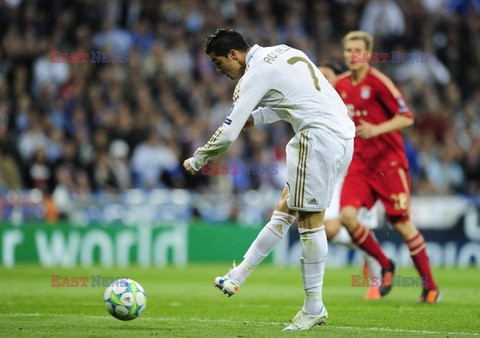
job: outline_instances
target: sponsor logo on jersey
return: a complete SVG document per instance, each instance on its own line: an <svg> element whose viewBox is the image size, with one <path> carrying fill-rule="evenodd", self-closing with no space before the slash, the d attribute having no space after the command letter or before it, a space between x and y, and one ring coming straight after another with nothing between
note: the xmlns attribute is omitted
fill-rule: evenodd
<svg viewBox="0 0 480 338"><path fill-rule="evenodd" d="M362 86L360 94L361 98L365 99L365 100L370 98L371 92L371 88L368 86Z"/></svg>

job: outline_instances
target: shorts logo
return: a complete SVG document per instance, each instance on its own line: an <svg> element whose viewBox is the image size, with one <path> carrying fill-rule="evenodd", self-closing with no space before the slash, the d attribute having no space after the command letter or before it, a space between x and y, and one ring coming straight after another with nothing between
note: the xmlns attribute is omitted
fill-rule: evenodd
<svg viewBox="0 0 480 338"><path fill-rule="evenodd" d="M315 198L314 198L310 200L306 203L308 204L312 204L317 205L318 204Z"/></svg>
<svg viewBox="0 0 480 338"><path fill-rule="evenodd" d="M226 118L224 122L225 124L230 125L231 125L232 120L228 118Z"/></svg>

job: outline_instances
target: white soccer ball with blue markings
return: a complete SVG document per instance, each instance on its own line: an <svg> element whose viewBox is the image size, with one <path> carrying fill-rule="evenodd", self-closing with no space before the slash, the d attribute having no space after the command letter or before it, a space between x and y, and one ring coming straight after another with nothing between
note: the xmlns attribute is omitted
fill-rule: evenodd
<svg viewBox="0 0 480 338"><path fill-rule="evenodd" d="M112 316L120 320L128 321L139 317L145 309L146 305L146 294L142 286L138 283L130 279L118 279L110 284L105 291L104 296L104 303L107 310Z"/></svg>

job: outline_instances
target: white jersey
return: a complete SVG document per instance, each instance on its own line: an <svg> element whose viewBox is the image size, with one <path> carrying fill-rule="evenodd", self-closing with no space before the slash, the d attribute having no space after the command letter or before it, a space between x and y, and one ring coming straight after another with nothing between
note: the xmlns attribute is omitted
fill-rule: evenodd
<svg viewBox="0 0 480 338"><path fill-rule="evenodd" d="M342 139L352 139L355 134L355 127L353 122L347 114L347 108L338 94L304 52L285 45L281 45L265 48L255 45L248 52L246 58L246 72L238 82L234 92L232 108L224 123L216 132L205 146L197 149L190 163L194 170L199 170L202 165L226 150L232 142L236 140L249 116L257 106L275 113L278 120L283 120L291 124L296 134L307 129L323 129ZM273 120L265 121L258 121L258 115L256 123L274 122Z"/></svg>

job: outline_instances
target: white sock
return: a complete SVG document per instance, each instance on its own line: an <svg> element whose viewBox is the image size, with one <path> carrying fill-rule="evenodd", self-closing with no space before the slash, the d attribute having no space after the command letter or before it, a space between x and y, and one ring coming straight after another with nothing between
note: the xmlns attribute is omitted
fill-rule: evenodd
<svg viewBox="0 0 480 338"><path fill-rule="evenodd" d="M312 229L299 228L300 238L302 249L301 267L305 293L305 298L304 305L302 310L308 314L313 315L319 315L323 307L322 292L325 264L328 251L328 245L324 227Z"/></svg>
<svg viewBox="0 0 480 338"><path fill-rule="evenodd" d="M358 248L353 242L351 237L347 229L343 226L341 226L338 233L334 236L331 240L332 243L341 245L346 246L352 248Z"/></svg>
<svg viewBox="0 0 480 338"><path fill-rule="evenodd" d="M244 260L229 273L231 279L236 279L241 284L243 283L256 266L264 260L276 245L278 243L284 238L295 219L295 217L289 214L275 210L270 221L260 232L244 256Z"/></svg>

